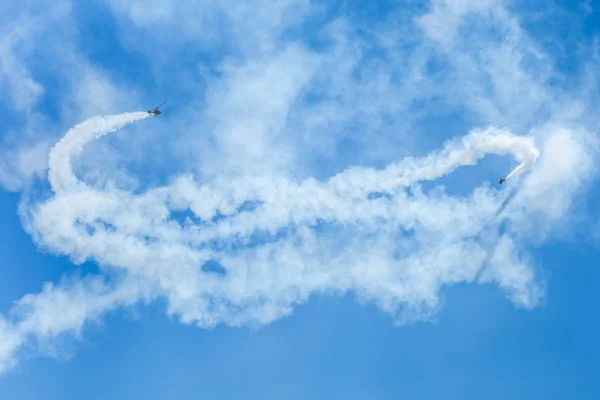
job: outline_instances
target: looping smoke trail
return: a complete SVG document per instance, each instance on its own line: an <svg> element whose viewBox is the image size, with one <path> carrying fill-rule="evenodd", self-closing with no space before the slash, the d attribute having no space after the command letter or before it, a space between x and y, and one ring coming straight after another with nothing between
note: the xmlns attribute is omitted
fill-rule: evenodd
<svg viewBox="0 0 600 400"><path fill-rule="evenodd" d="M118 198L107 193L93 191L76 178L70 160L89 142L132 122L148 117L148 113L139 112L93 118L71 129L51 150L49 178L56 195L70 195L69 200L53 199L40 208L36 216L37 231L46 243L61 251L83 259L90 257L102 259L104 248L82 254L80 248L85 237L77 226L83 224L86 230L101 233L108 226L127 236L123 243L132 238L147 238L172 243L185 241L195 248L201 248L216 240L247 237L258 230L270 232L271 236L289 224L313 224L320 220L333 221L344 224L386 218L385 214L377 214L365 198L372 192L387 192L392 194L400 186L410 186L419 181L436 179L461 166L474 164L488 153L511 154L522 163L510 173L509 178L522 172L537 159L539 153L530 138L515 135L506 130L494 128L473 131L460 140L447 142L442 150L420 159L410 158L379 171L368 168L351 168L333 177L328 182L320 182L310 179L300 183L281 180L246 178L223 184L206 185L200 188L190 177L181 177L168 187L154 189L139 197L120 192ZM163 225L173 211L190 210L202 223L202 230L193 224L182 228ZM134 216L149 223L126 224L115 220L117 215ZM249 200L259 205L252 213L238 213L240 207ZM59 238L49 232L57 226L64 226L65 230ZM211 220L219 214L230 218L215 223ZM418 218L414 215L405 217L402 223L410 224L410 218Z"/></svg>
<svg viewBox="0 0 600 400"><path fill-rule="evenodd" d="M163 296L168 300L168 313L177 315L183 322L208 327L221 323L231 325L266 324L292 312L294 305L307 299L312 293L353 291L360 299L375 302L382 310L396 315L396 321L425 318L438 308L438 293L441 286L480 279L498 282L519 305L533 306L539 296L527 265L508 256L514 247L508 237L500 251L488 252L476 238L485 231L497 207L498 196L491 190L481 190L467 200L398 190L417 182L436 179L463 165L472 165L487 154L511 154L521 163L508 177L524 172L540 155L532 140L495 127L471 132L460 140L446 142L442 150L420 159L409 158L382 169L351 168L326 181L249 178L198 185L191 176L181 176L168 185L139 195L119 190L99 191L78 180L70 162L86 143L149 115L143 112L92 118L74 127L51 149L49 177L55 196L21 211L30 232L40 245L80 262L94 258L104 269L120 270L119 279L103 273L78 282L45 287L43 292L22 298L15 309L21 317L11 322L0 317L0 336L8 340L0 348L0 374L29 335L50 339L63 332L80 330L84 323L108 310ZM492 267L486 278L477 278L483 264L499 265L508 258L510 273L502 274ZM222 267L222 272L204 272L203 264L216 259ZM48 317L48 308L61 310L60 317ZM178 221L173 214L190 211L184 221ZM373 192L388 192L389 198L370 197Z"/></svg>
<svg viewBox="0 0 600 400"><path fill-rule="evenodd" d="M305 240L311 229L322 221L344 226L361 225L362 234L380 235L387 222L400 229L409 229L424 223L433 232L445 230L452 220L440 219L440 208L430 210L394 190L401 186L409 186L423 180L433 180L463 165L472 165L487 154L511 154L522 163L508 176L521 173L538 158L539 153L531 139L513 134L506 130L494 128L473 131L460 140L447 142L442 150L420 159L410 158L379 171L368 168L351 168L322 183L312 179L297 183L282 179L245 178L221 184L217 182L199 187L191 177L182 176L168 186L153 189L139 196L126 192L102 192L89 188L77 179L72 169L70 160L86 143L131 122L147 117L147 113L140 112L91 119L75 127L53 148L50 158L50 180L57 195L32 211L33 230L42 244L82 262L88 259L96 259L102 264L119 267L159 282L161 287L176 298L171 301L186 303L196 296L218 297L240 309L250 309L264 303L262 292L269 283L257 282L255 292L235 299L235 278L252 279L247 274L247 268L259 269L264 249L286 240ZM204 278L197 276L197 266L212 258L230 261L228 273L232 280L221 282L219 287L207 287ZM336 263L333 249L297 254L323 264ZM204 306L194 302L193 319L220 319ZM187 219L183 225L170 219L174 212L190 210L195 220ZM390 192L394 200L390 203L381 203L368 197L372 192ZM177 274L195 277L187 282L185 300L176 300L182 289ZM453 207L446 213L454 219L462 205L448 201L436 207ZM362 282L348 282L346 277L339 276L340 289L361 286ZM455 223L453 236L472 235L471 228L461 228ZM484 218L490 211L470 209L471 218ZM254 203L252 210L241 212L242 206L249 201ZM394 296L401 300L403 290L396 286ZM260 245L255 244L257 235L264 239ZM293 280L287 283L281 280L280 285L296 285ZM318 287L308 285L306 289L308 293ZM285 251L298 251L298 244ZM170 266L176 258L178 267ZM230 314L230 322L238 319ZM281 246L270 251L281 251ZM165 274L174 276L166 280ZM279 301L274 293L273 301Z"/></svg>
<svg viewBox="0 0 600 400"><path fill-rule="evenodd" d="M72 170L71 161L72 157L81 152L85 144L100 137L117 130L126 125L151 116L146 112L133 112L114 115L93 117L77 125L67 132L65 136L54 146L49 155L49 181L55 193L57 194L76 190L85 185L77 179Z"/></svg>
<svg viewBox="0 0 600 400"><path fill-rule="evenodd" d="M505 178L509 179L522 173L535 162L540 154L530 138L517 136L506 130L494 128L473 131L458 143L452 141L447 143L442 151L421 159L408 159L403 162L392 164L382 171L377 172L371 169L351 169L332 178L329 184L337 193L353 197L360 197L374 191L391 191L397 186L409 186L419 181L436 179L452 171L460 166L472 165L487 154L497 154L502 155L510 153L521 163ZM77 179L72 169L71 158L81 152L85 144L114 131L126 125L151 116L145 112L134 112L115 115L94 117L74 127L54 146L49 157L49 179L55 194L64 193L84 188L85 184Z"/></svg>
<svg viewBox="0 0 600 400"><path fill-rule="evenodd" d="M148 242L179 246L179 254L187 254L188 260L194 265L215 256L226 257L228 253L217 244L222 240L249 242L255 232L262 231L274 236L287 226L313 225L321 221L349 224L357 223L370 224L380 220L393 219L400 226L410 227L429 217L416 211L400 214L396 210L375 208L367 196L375 191L393 193L400 186L410 186L419 181L436 179L461 166L474 164L488 153L511 154L522 163L509 174L509 178L521 173L537 159L539 152L530 138L515 135L506 130L494 128L473 131L458 141L448 141L442 150L420 159L410 158L379 171L367 168L351 168L333 177L328 182L318 182L312 179L297 183L281 179L246 178L223 184L198 186L190 177L180 177L169 186L154 189L139 197L126 192L112 193L92 190L76 178L71 166L71 159L87 143L132 122L148 117L147 113L140 112L93 118L71 129L50 153L50 181L57 196L39 207L33 215L35 234L42 243L81 261L92 258L128 269L138 269L147 264ZM182 226L169 223L172 212L190 210L199 221ZM120 248L138 249L139 258L123 259ZM248 200L257 204L251 212L238 212ZM214 221L218 214L227 218Z"/></svg>

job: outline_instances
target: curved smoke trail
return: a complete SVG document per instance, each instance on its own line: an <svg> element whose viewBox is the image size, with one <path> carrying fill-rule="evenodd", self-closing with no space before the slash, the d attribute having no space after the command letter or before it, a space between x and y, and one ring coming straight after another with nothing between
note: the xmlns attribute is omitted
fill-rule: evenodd
<svg viewBox="0 0 600 400"><path fill-rule="evenodd" d="M332 178L330 184L338 190L350 196L361 196L368 192L393 190L397 186L409 186L419 181L436 179L451 172L460 166L473 165L487 154L512 154L520 163L505 179L509 179L522 173L538 159L539 152L530 138L515 135L505 129L489 128L485 130L473 131L459 142L453 141L446 143L443 150L420 159L408 159L403 162L392 164L382 171L375 171L371 169L351 169ZM49 158L49 180L55 193L64 193L85 187L84 183L78 180L72 169L71 158L81 152L85 144L114 131L126 125L151 116L145 112L133 112L115 115L94 117L72 128L51 150Z"/></svg>
<svg viewBox="0 0 600 400"><path fill-rule="evenodd" d="M332 221L345 224L386 218L385 211L372 210L368 195L375 192L395 193L396 188L410 186L420 181L437 179L461 166L473 165L487 154L512 154L520 163L506 178L513 177L525 171L540 155L531 138L515 135L505 129L491 128L473 131L461 139L445 143L442 150L420 159L409 158L380 170L368 168L351 168L322 183L311 178L299 183L281 179L244 178L220 184L216 183L199 186L191 177L182 176L166 187L154 189L139 197L122 191L117 196L93 190L77 179L72 169L71 158L83 149L85 144L125 125L150 116L144 112L93 118L71 129L52 150L50 156L50 182L57 195L82 192L68 200L52 199L36 212L36 230L46 244L79 259L95 258L100 260L106 257L106 249L96 246L84 246L86 235L81 231L105 232L107 227L127 236L121 238L125 244L129 239L133 248L142 237L171 243L183 240L181 230L187 238L183 241L196 248L203 248L217 240L237 240L241 237L250 237L255 231L266 231L273 235L290 224L314 224L320 221ZM202 223L202 230L194 224L181 227L164 226L173 212L188 210ZM239 213L240 208L249 201L259 205L250 213ZM415 213L403 217L402 224L413 224L419 217ZM125 224L116 218L120 215L138 219L135 224ZM127 266L132 264L113 256L108 263ZM53 235L56 226L66 227L60 235ZM212 219L220 215L226 218L216 222Z"/></svg>
<svg viewBox="0 0 600 400"><path fill-rule="evenodd" d="M85 144L114 131L126 125L151 116L146 112L133 112L114 115L93 117L76 126L69 130L66 134L52 149L49 156L49 180L54 192L58 194L75 190L82 185L73 172L71 164L71 158L81 152Z"/></svg>
<svg viewBox="0 0 600 400"><path fill-rule="evenodd" d="M524 172L540 155L532 140L495 127L471 132L461 139L447 142L441 150L423 158L409 158L380 170L353 167L325 181L249 178L199 185L191 176L181 176L170 184L139 194L116 190L102 191L89 187L77 179L70 162L86 143L150 115L142 112L92 118L74 127L55 145L50 154L49 180L56 195L21 212L31 233L40 245L78 261L96 260L102 271L120 269L119 279L103 272L82 282L46 286L42 293L27 296L16 303L20 318L14 322L0 318L0 337L10 340L0 347L0 373L30 334L44 340L68 331L78 331L85 323L109 310L160 297L167 299L168 313L177 315L184 322L209 327L222 322L229 325L266 324L292 312L294 305L307 300L314 293L341 293L352 291L363 300L373 301L386 312L415 319L426 317L438 308L438 292L442 286L477 280L483 264L490 263L511 271L485 278L499 283L516 303L526 306L535 305L537 292L527 265L510 258L510 265L500 265L513 248L508 240L499 252L489 253L479 237L485 236L499 199L497 192L482 189L467 199L397 190L420 181L436 179L463 165L472 165L487 154L511 154L521 163L508 177ZM201 266L214 259L222 266L222 273L206 272ZM48 307L61 311L57 318L48 318ZM388 192L388 197L368 196L374 192ZM189 212L185 218L174 216L179 212Z"/></svg>

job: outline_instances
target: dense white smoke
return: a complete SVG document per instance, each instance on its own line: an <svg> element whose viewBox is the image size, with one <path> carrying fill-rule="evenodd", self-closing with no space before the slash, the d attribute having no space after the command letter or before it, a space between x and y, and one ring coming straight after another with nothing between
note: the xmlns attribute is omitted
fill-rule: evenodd
<svg viewBox="0 0 600 400"><path fill-rule="evenodd" d="M78 331L89 318L97 318L103 311L158 297L167 298L170 313L177 315L182 321L208 327L221 323L232 325L265 324L292 312L293 306L316 293L354 292L362 301L374 301L380 308L395 315L398 322L426 318L438 308L440 287L474 280L498 282L519 306L534 307L540 295L527 264L514 257L515 246L507 237L491 256L488 245L480 243L504 195L489 188L477 188L469 198L457 199L437 191L425 196L414 183L436 179L463 165L472 165L487 154L511 154L521 163L508 177L521 173L537 159L539 153L532 140L495 127L471 132L460 140L447 142L441 150L419 159L408 159L381 169L351 168L325 181L310 179L301 182L255 177L200 185L189 175L180 176L167 185L138 194L120 190L96 190L76 178L71 161L87 142L150 115L141 112L93 118L71 129L50 153L49 178L55 195L41 203L27 206L23 212L31 232L41 246L80 262L95 260L107 274L89 278L85 282L65 283L20 300L15 308L20 317L11 323L0 320L0 330L11 342L0 350L0 365L6 365L28 335L49 339L65 331ZM510 273L499 273L508 259ZM61 312L62 319L47 316ZM205 269L212 262L213 270Z"/></svg>

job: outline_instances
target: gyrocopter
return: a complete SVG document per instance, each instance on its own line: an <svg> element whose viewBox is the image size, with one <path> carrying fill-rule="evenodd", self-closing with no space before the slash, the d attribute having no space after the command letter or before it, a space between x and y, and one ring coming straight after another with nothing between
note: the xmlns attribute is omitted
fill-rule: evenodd
<svg viewBox="0 0 600 400"><path fill-rule="evenodd" d="M162 113L159 109L159 107L160 107L166 103L166 101L164 102L158 106L151 110L146 111L150 114L154 114L153 115L157 116Z"/></svg>

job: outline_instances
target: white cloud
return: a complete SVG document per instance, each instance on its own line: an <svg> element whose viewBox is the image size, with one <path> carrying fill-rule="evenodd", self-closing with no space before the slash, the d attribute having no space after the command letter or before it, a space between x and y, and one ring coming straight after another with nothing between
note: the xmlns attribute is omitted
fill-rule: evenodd
<svg viewBox="0 0 600 400"><path fill-rule="evenodd" d="M128 40L136 49L146 51L155 55L155 45L172 45L177 48L193 42L195 49L208 49L226 47L228 51L227 57L239 58L240 56L251 57L276 51L280 42L280 35L284 30L297 25L318 6L312 8L309 0L252 0L241 2L230 0L177 1L169 0L151 2L155 7L150 6L147 0L128 0L124 1L112 0L108 2L117 17L143 31L145 35L135 35ZM149 36L153 38L151 47L143 44ZM171 61L165 58L158 61L158 64Z"/></svg>
<svg viewBox="0 0 600 400"><path fill-rule="evenodd" d="M565 94L549 87L548 80L558 77L552 66L553 61L529 36L519 23L518 17L508 12L504 5L512 2L504 0L488 0L479 2L459 0L454 1L433 1L430 12L416 19L417 24L431 41L433 47L441 52L451 69L448 79L453 80L446 94L451 102L466 106L486 122L509 127L516 130L527 130L541 120L551 117L558 117L562 109L570 106Z"/></svg>
<svg viewBox="0 0 600 400"><path fill-rule="evenodd" d="M553 218L559 218L569 211L570 202L581 187L597 169L594 161L598 148L598 144L594 137L584 132L577 132L568 129L547 127L549 128L545 133L546 139L544 143L543 154L536 169L524 183L520 193L527 203L527 207L534 211L543 212Z"/></svg>
<svg viewBox="0 0 600 400"><path fill-rule="evenodd" d="M504 6L509 0L480 0L476 1L470 0L432 0L429 13L428 13L417 18L418 23L429 37L434 40L443 44L446 44L454 39L458 29L459 29L464 17L470 13L485 15L494 11L502 11Z"/></svg>
<svg viewBox="0 0 600 400"><path fill-rule="evenodd" d="M15 362L14 358L15 352L22 344L23 340L22 336L14 331L14 327L1 316L0 317L0 338L3 340L0 340L0 374L5 373L9 368L13 366Z"/></svg>
<svg viewBox="0 0 600 400"><path fill-rule="evenodd" d="M29 294L17 301L11 310L12 323L0 317L0 374L13 366L20 349L25 343L32 344L32 339L39 348L51 349L53 345L53 340L68 333L78 335L85 324L96 320L107 311L120 307L127 307L139 302L146 302L151 299L151 288L133 277L112 283L108 283L98 277L87 277L81 280L64 280L58 285L46 283L42 291L36 294Z"/></svg>
<svg viewBox="0 0 600 400"><path fill-rule="evenodd" d="M513 239L510 236L504 235L498 238L498 242L493 251L486 267L482 272L479 279L480 282L497 282L503 290L505 290L513 302L519 306L526 308L531 308L539 304L545 293L545 287L543 282L540 282L541 277L535 277L533 270L529 262L518 249Z"/></svg>
<svg viewBox="0 0 600 400"><path fill-rule="evenodd" d="M50 142L44 141L32 145L31 147L20 147L4 153L0 153L0 184L10 191L20 191L34 178L43 178L47 170L47 157L50 147Z"/></svg>
<svg viewBox="0 0 600 400"><path fill-rule="evenodd" d="M213 134L219 153L224 162L215 163L213 159L202 164L202 172L208 176L233 172L236 176L242 173L252 174L289 169L293 162L293 151L290 147L290 140L286 138L286 121L291 108L310 80L318 64L318 57L303 48L292 45L285 48L279 53L267 59L249 60L242 66L224 64L221 78L210 87L207 94L208 106L206 111L209 123L213 126Z"/></svg>
<svg viewBox="0 0 600 400"><path fill-rule="evenodd" d="M31 34L28 30L27 24L11 24L5 26L0 37L0 88L4 88L3 92L9 94L15 107L21 111L26 110L33 106L38 100L43 93L43 88L31 75L21 54L25 52L28 47L27 43L30 39Z"/></svg>
<svg viewBox="0 0 600 400"><path fill-rule="evenodd" d="M577 209L585 203L581 201L599 170L593 161L599 153L599 146L597 138L586 131L548 125L541 128L536 133L541 146L541 155L534 169L515 187L516 195L504 212L515 216L512 228L519 238L526 237L539 243L551 235L563 238L582 229L584 224L588 223L585 219L586 211Z"/></svg>

